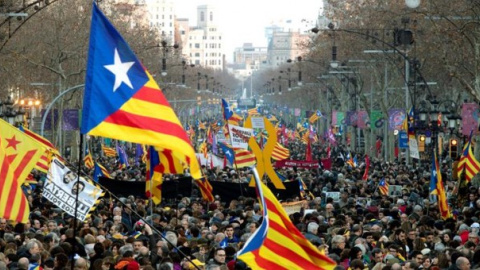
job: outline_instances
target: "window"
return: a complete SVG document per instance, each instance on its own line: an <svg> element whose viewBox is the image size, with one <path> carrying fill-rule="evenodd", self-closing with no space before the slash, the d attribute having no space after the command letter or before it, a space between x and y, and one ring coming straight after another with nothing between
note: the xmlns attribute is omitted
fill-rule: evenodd
<svg viewBox="0 0 480 270"><path fill-rule="evenodd" d="M210 12L210 21L213 21L213 12Z"/></svg>
<svg viewBox="0 0 480 270"><path fill-rule="evenodd" d="M204 18L204 13L202 10L200 13L200 21L204 22L202 21L206 20Z"/></svg>
<svg viewBox="0 0 480 270"><path fill-rule="evenodd" d="M162 15L162 19L165 19L163 13Z"/></svg>
<svg viewBox="0 0 480 270"><path fill-rule="evenodd" d="M195 60L195 65L198 65L196 66L200 65L200 60Z"/></svg>
<svg viewBox="0 0 480 270"><path fill-rule="evenodd" d="M195 57L200 57L200 53L196 52L198 53L195 53Z"/></svg>
<svg viewBox="0 0 480 270"><path fill-rule="evenodd" d="M200 44L199 43L195 43L195 48L200 48Z"/></svg>

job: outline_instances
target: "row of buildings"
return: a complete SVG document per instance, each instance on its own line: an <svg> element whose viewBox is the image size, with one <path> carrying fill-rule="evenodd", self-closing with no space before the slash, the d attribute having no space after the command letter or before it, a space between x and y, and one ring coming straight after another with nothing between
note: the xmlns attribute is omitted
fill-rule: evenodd
<svg viewBox="0 0 480 270"><path fill-rule="evenodd" d="M169 45L178 44L182 51L183 57L188 63L216 69L228 70L243 80L257 70L274 67L286 63L287 59L293 59L304 54L311 36L307 33L303 33L294 27L292 21L286 21L274 24L265 28L266 47L256 47L251 43L245 43L231 52L226 51L222 31L218 23L216 10L214 6L208 5L200 5L196 7L197 11L197 22L192 22L187 18L177 18L176 13L176 2L171 0L117 0L117 4L134 6L138 18L144 18L141 22L158 31L161 40L166 41ZM233 54L233 63L227 63L226 54Z"/></svg>

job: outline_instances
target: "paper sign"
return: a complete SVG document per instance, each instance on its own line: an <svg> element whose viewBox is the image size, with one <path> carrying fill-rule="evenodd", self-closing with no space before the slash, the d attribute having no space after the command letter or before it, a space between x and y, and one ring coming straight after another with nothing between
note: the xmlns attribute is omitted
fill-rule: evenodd
<svg viewBox="0 0 480 270"><path fill-rule="evenodd" d="M82 177L77 182L77 174L71 170L60 161L57 159L53 159L44 185L43 196L45 198L70 215L75 217L75 207L77 207L76 217L83 222L89 215L90 210L96 203L99 198L104 194L103 190L97 187ZM77 190L78 188L78 199L77 203L75 202Z"/></svg>
<svg viewBox="0 0 480 270"><path fill-rule="evenodd" d="M229 132L231 140L231 143L232 147L237 148L247 149L249 140L253 135L253 129L249 128L245 128L233 125L229 125Z"/></svg>

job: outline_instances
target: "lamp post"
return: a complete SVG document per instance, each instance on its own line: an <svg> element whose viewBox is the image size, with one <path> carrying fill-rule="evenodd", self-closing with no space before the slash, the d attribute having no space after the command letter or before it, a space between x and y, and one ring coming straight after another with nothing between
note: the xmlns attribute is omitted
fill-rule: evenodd
<svg viewBox="0 0 480 270"><path fill-rule="evenodd" d="M436 146L438 154L444 149L439 144L439 135L443 133L444 134L446 129L449 129L450 133L450 140L455 136L454 132L458 125L461 118L456 112L456 103L448 99L439 101L434 97L429 97L428 101L424 100L420 102L418 110L413 114L418 115L418 118L408 119L412 122L411 127L417 133L421 136L425 136L426 140L424 141L429 145L431 145L431 151L430 155L433 155L433 152ZM451 160L455 158L454 156L450 156Z"/></svg>
<svg viewBox="0 0 480 270"><path fill-rule="evenodd" d="M179 45L178 44L174 44L173 46L168 45L167 41L166 40L162 40L160 44L161 47L163 52L162 63L161 75L164 76L168 75L167 74L167 63L166 58L169 51L169 49L173 48L174 49L178 49L179 47Z"/></svg>

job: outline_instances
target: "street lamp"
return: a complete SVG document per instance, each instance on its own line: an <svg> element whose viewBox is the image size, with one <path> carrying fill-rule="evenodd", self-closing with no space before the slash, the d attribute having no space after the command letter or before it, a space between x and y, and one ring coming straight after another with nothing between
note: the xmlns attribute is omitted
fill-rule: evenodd
<svg viewBox="0 0 480 270"><path fill-rule="evenodd" d="M168 45L166 40L162 40L160 45L161 45L163 53L162 62L162 69L161 74L162 76L166 76L167 74L167 69L166 58L170 48L176 49L180 48L178 44L173 44L175 45L171 46Z"/></svg>

